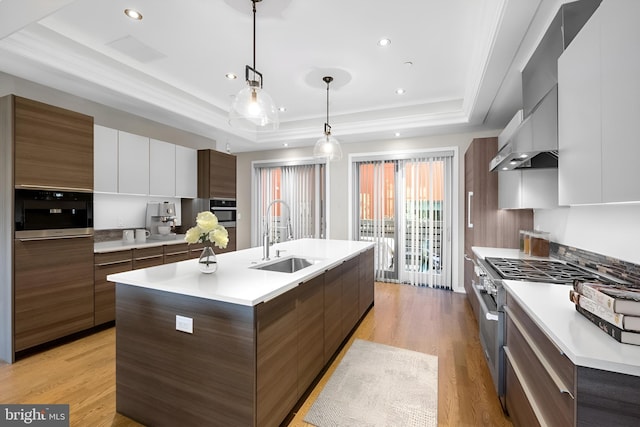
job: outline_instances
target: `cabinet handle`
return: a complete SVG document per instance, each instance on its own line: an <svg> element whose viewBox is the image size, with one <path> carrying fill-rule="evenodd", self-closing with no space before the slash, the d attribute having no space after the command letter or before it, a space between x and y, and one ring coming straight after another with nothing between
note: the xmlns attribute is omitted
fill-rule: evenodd
<svg viewBox="0 0 640 427"><path fill-rule="evenodd" d="M158 258L162 258L163 255L153 255L151 256L140 257L136 257L132 260L137 261L146 260Z"/></svg>
<svg viewBox="0 0 640 427"><path fill-rule="evenodd" d="M82 238L89 238L94 236L92 235L70 235L66 236L50 236L42 237L22 238L18 238L19 241L24 242L38 241L53 240L69 239Z"/></svg>
<svg viewBox="0 0 640 427"><path fill-rule="evenodd" d="M534 413L540 425L545 427L549 425L544 418L543 414L538 405L529 386L525 381L520 368L517 363L514 359L510 352L509 348L505 345L504 352L506 357L511 365L518 380L526 397L529 402Z"/></svg>
<svg viewBox="0 0 640 427"><path fill-rule="evenodd" d="M20 189L36 189L47 190L70 191L92 193L94 189L84 188L65 187L55 186L57 187L49 186L35 185L25 184L15 185L15 188Z"/></svg>
<svg viewBox="0 0 640 427"><path fill-rule="evenodd" d="M540 350L519 320L515 316L508 306L504 306L504 310L517 329L531 348L533 352L548 373L558 389L560 393L566 393L573 399L575 399L572 393L545 357L541 350ZM560 354L564 354L561 350Z"/></svg>
<svg viewBox="0 0 640 427"><path fill-rule="evenodd" d="M129 263L133 260L129 259L126 259L128 260L121 260L103 263L94 264L96 265L94 266L101 267L109 266L127 263Z"/></svg>
<svg viewBox="0 0 640 427"><path fill-rule="evenodd" d="M499 321L499 316L496 314L489 312L488 311L485 315L486 320L491 321Z"/></svg>
<svg viewBox="0 0 640 427"><path fill-rule="evenodd" d="M472 222L471 221L471 215L472 211L471 204L471 200L473 196L474 193L471 191L469 191L467 197L468 216L468 220L467 227L469 228L473 228L474 226Z"/></svg>

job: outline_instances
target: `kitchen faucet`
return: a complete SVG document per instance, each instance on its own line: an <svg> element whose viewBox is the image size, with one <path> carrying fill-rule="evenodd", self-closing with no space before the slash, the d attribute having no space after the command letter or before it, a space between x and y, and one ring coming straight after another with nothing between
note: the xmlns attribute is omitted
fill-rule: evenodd
<svg viewBox="0 0 640 427"><path fill-rule="evenodd" d="M268 220L269 216L269 212L272 205L276 203L280 203L287 208L288 214L286 226L287 232L287 239L289 240L293 239L293 235L290 216L291 216L291 211L289 206L284 200L280 199L276 199L269 203L267 207L266 212L264 219L264 223L263 246L263 256L262 260L269 260L269 248L271 243L270 241Z"/></svg>

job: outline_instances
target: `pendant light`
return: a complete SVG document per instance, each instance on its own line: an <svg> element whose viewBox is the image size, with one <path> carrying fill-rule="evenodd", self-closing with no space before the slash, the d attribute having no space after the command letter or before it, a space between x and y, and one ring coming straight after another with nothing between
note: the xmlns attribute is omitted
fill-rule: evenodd
<svg viewBox="0 0 640 427"><path fill-rule="evenodd" d="M270 131L277 130L279 125L278 111L271 97L262 89L263 83L263 76L256 68L256 3L263 0L251 0L253 7L253 67L246 65L245 70L245 78L247 86L238 93L233 102L229 115L229 122L232 127L249 131Z"/></svg>
<svg viewBox="0 0 640 427"><path fill-rule="evenodd" d="M329 161L334 161L341 160L342 156L342 152L339 141L331 135L331 127L329 124L329 84L333 81L333 77L329 76L324 76L323 80L327 85L327 118L324 127L324 136L319 139L315 144L313 153L314 157L328 158Z"/></svg>

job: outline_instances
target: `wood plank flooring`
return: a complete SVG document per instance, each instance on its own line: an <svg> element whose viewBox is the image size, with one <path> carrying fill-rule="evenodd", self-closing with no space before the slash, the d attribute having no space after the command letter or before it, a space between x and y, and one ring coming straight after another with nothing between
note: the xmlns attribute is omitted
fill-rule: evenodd
<svg viewBox="0 0 640 427"><path fill-rule="evenodd" d="M438 406L438 426L511 426L510 421L502 413L482 352L478 336L477 325L465 295L446 291L383 283L376 283L375 305L358 327L348 343L300 408L288 425L292 427L311 426L303 421L304 416L348 348L356 337L438 356L439 369ZM115 329L111 328L78 340L28 357L10 365L0 365L0 403L69 403L71 426L104 426L119 427L140 426L133 421L115 412Z"/></svg>

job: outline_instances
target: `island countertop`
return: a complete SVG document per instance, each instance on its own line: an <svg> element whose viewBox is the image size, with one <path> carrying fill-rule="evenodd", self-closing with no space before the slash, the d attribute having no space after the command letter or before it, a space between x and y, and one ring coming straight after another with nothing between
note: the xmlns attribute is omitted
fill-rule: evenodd
<svg viewBox="0 0 640 427"><path fill-rule="evenodd" d="M271 261L262 261L262 247L258 247L217 255L218 269L214 274L202 274L198 268L197 259L193 259L164 265L109 275L106 280L118 283L185 295L248 306L253 306L274 298L308 280L373 247L372 242L314 239L301 239L274 244L270 249ZM278 260L275 256L276 250L281 250L281 260L293 256L306 258L315 261L312 265L292 273L283 273L251 268L261 265L271 263Z"/></svg>

